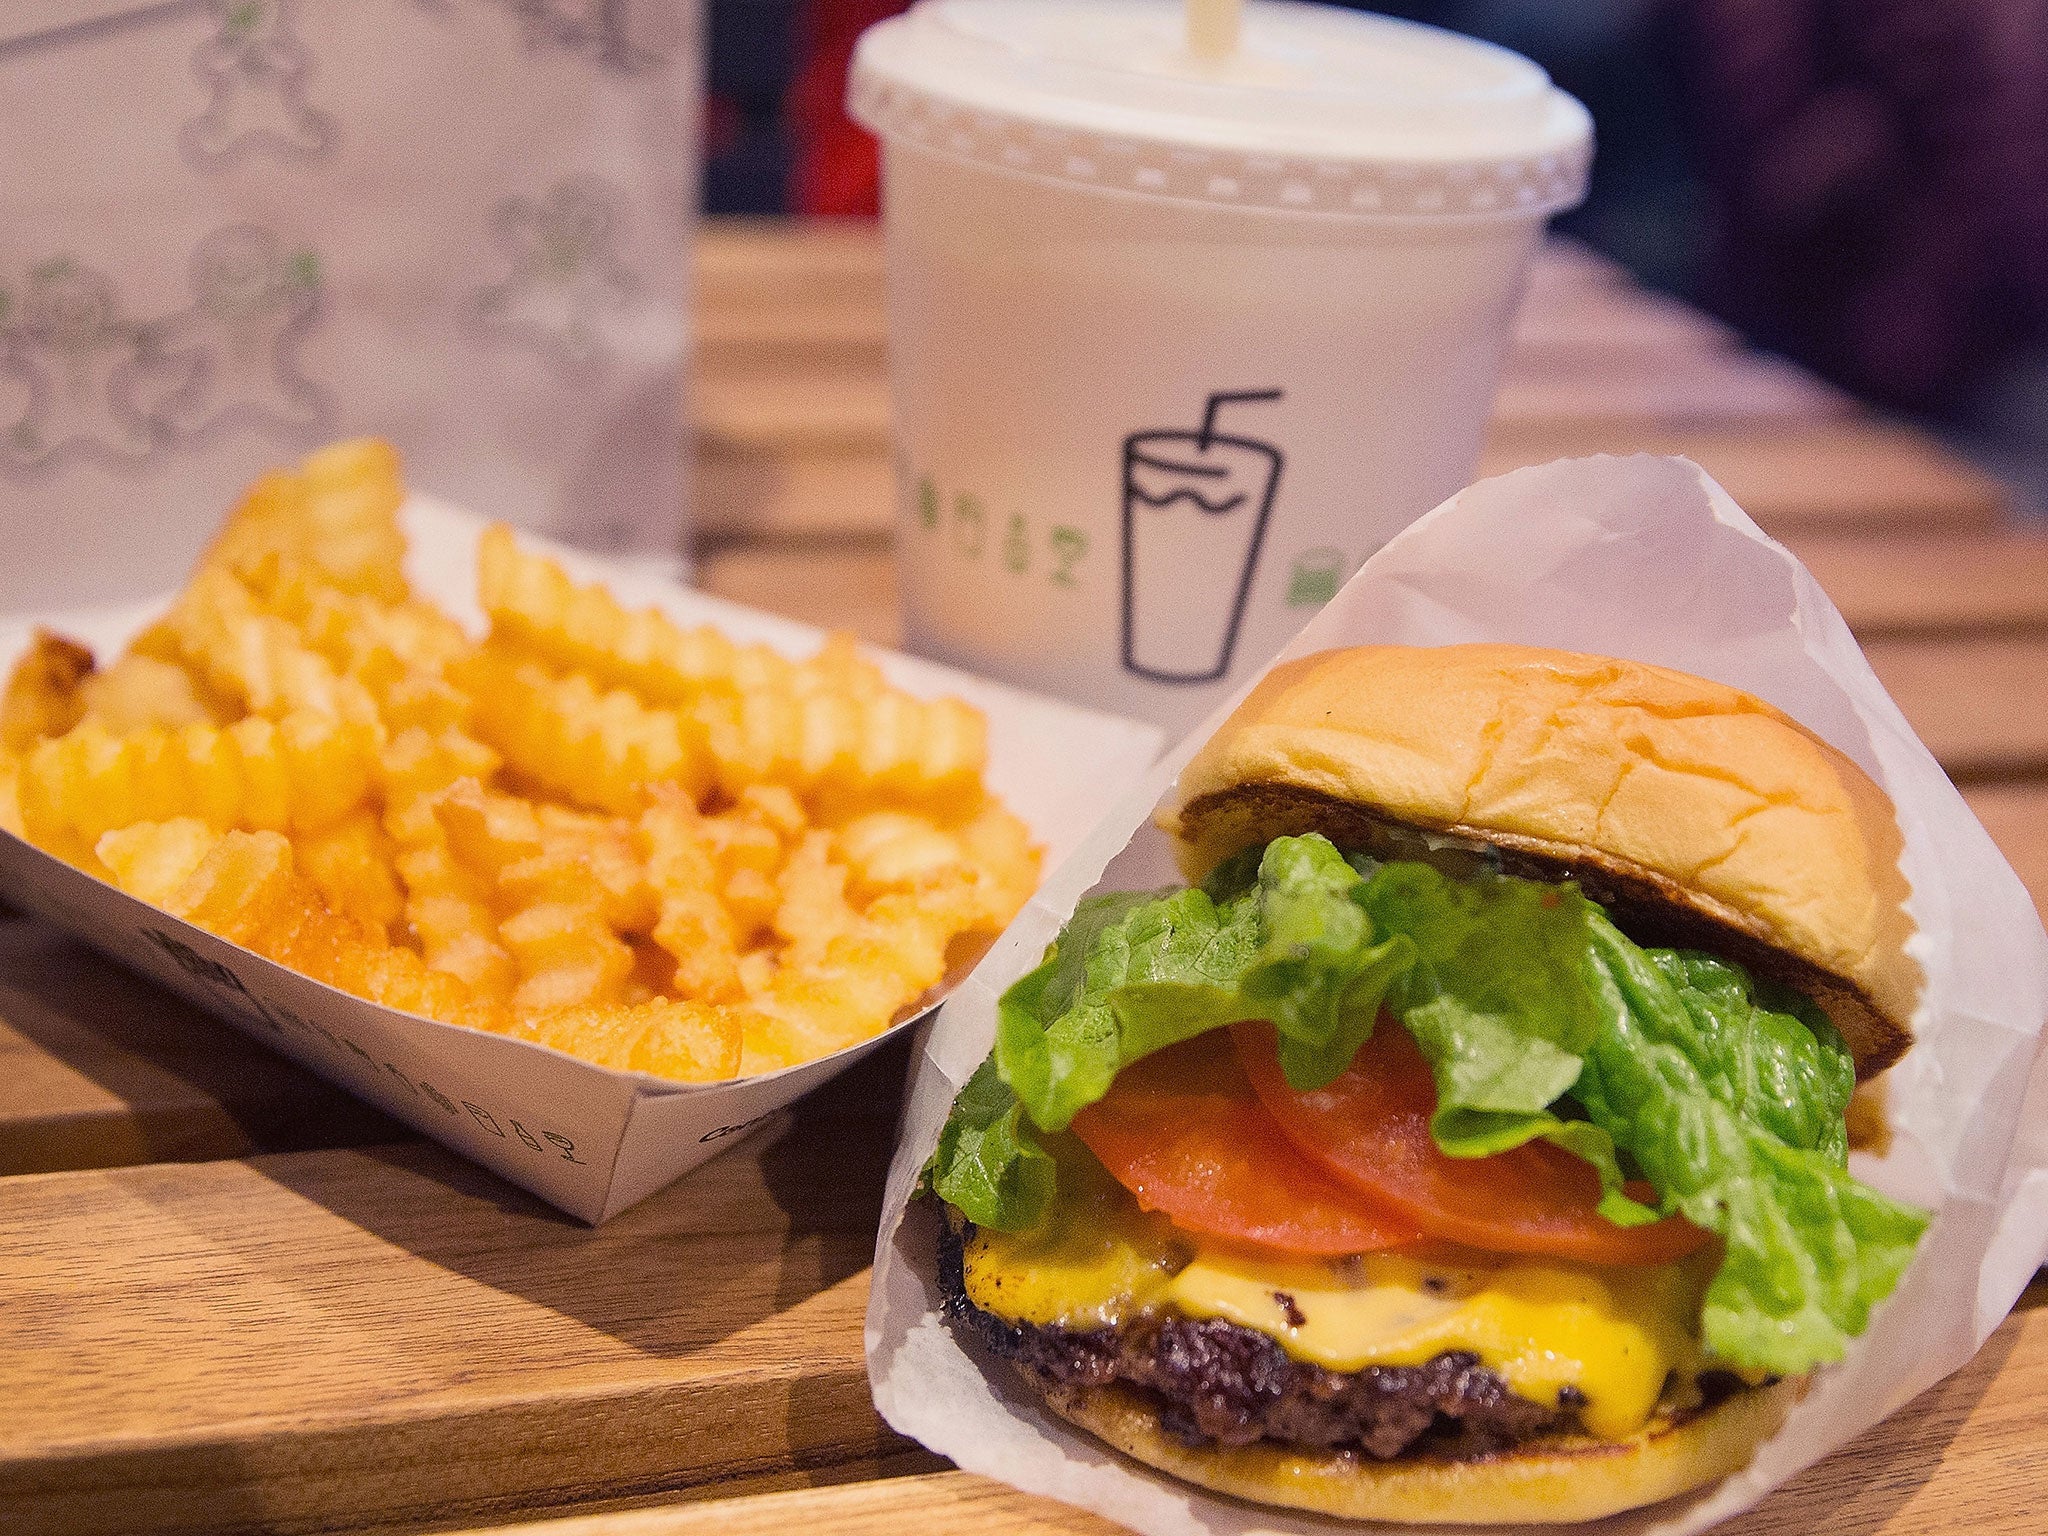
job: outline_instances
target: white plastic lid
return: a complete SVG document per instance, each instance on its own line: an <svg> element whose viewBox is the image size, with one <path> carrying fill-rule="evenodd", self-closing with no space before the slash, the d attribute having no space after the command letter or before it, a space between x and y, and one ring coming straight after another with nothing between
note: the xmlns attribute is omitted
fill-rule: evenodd
<svg viewBox="0 0 2048 1536"><path fill-rule="evenodd" d="M906 13L871 27L858 42L849 87L850 110L877 134L1017 171L1158 196L1375 216L1541 216L1581 200L1590 159L1591 125L1586 110L1529 60L1499 47L1420 24L1289 0L1246 0L1240 48L1226 61L1201 60L1187 50L1182 0L921 0Z"/></svg>

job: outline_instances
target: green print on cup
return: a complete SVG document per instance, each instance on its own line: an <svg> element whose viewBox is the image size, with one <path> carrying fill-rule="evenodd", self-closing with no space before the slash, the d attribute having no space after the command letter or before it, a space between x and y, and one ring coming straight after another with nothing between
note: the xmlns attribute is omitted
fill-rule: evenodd
<svg viewBox="0 0 2048 1536"><path fill-rule="evenodd" d="M1021 513L1013 513L1009 518L1003 546L1002 562L1005 569L1016 574L1024 574L1028 568L1029 560L1028 526Z"/></svg>
<svg viewBox="0 0 2048 1536"><path fill-rule="evenodd" d="M1051 543L1055 565L1049 578L1051 584L1068 587L1076 586L1075 568L1087 552L1089 542L1084 530L1068 525L1055 525L1051 532Z"/></svg>
<svg viewBox="0 0 2048 1536"><path fill-rule="evenodd" d="M979 558L983 548L986 532L984 507L980 499L972 494L963 492L955 495L953 517L953 540L956 551L969 558Z"/></svg>
<svg viewBox="0 0 2048 1536"><path fill-rule="evenodd" d="M972 491L944 492L930 474L920 474L913 481L916 525L927 533L937 533L950 523L947 541L957 558L980 560L994 532L984 498ZM1080 584L1080 567L1090 548L1089 536L1079 527L1059 523L1043 530L1044 548L1036 554L1049 585L1072 588ZM1012 511L1002 521L998 564L1010 576L1026 577L1032 573L1041 528L1024 512Z"/></svg>
<svg viewBox="0 0 2048 1536"><path fill-rule="evenodd" d="M1318 547L1304 552L1296 558L1291 569L1286 598L1287 606L1320 608L1334 598L1342 584L1344 558L1341 551L1326 547Z"/></svg>

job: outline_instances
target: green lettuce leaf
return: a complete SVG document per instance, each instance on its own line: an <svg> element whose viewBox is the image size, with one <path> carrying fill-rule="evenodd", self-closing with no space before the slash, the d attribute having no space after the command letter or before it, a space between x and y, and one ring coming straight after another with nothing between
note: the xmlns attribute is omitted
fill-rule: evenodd
<svg viewBox="0 0 2048 1536"><path fill-rule="evenodd" d="M1485 874L1460 882L1418 863L1351 864L1324 837L1284 837L1224 863L1202 889L1096 898L1079 910L1045 964L1013 986L1000 1003L996 1056L1002 1075L1041 1130L1061 1131L1080 1109L1102 1097L1124 1065L1193 1035L1243 1020L1270 1020L1280 1039L1280 1065L1291 1086L1304 1091L1328 1084L1349 1065L1385 1003L1413 1030L1436 1075L1440 1103L1432 1132L1451 1155L1482 1156L1545 1136L1585 1159L1600 1172L1611 1218L1628 1225L1654 1216L1621 1194L1622 1172L1605 1131L1550 1109L1579 1076L1582 1049L1600 1021L1584 979L1588 902L1573 889Z"/></svg>
<svg viewBox="0 0 2048 1536"><path fill-rule="evenodd" d="M1039 1129L1062 1131L1078 1111L1103 1096L1123 1066L1193 1035L1246 1019L1270 1020L1279 1032L1282 1069L1296 1088L1321 1087L1341 1073L1369 1034L1388 988L1412 963L1414 946L1402 935L1376 942L1371 918L1356 900L1366 884L1326 839L1313 836L1276 839L1264 849L1250 884L1237 877L1216 884L1230 893L1219 905L1207 889L1103 898L1079 911L1045 963L1012 986L1000 1001L995 1056L1000 1072Z"/></svg>
<svg viewBox="0 0 2048 1536"><path fill-rule="evenodd" d="M1844 1115L1855 1086L1854 1059L1826 1016L1809 1000L1791 990L1752 980L1741 967L1698 952L1647 950L1644 955L1664 974L1687 1012L1695 1046L1688 1054L1700 1065L1709 1091L1788 1146L1820 1151L1838 1165L1846 1164L1847 1136Z"/></svg>
<svg viewBox="0 0 2048 1536"><path fill-rule="evenodd" d="M1209 1019L1159 1008L1135 1010L1126 1020L1111 1003L1114 995L1131 986L1156 981L1198 986L1220 984L1241 973L1257 939L1257 913L1247 897L1219 909L1202 890L1186 889L1147 898L1113 897L1083 907L1046 962L1011 986L1000 1000L994 1058L1000 1074L1041 1130L1063 1131L1076 1112L1103 1097L1122 1066L1215 1026Z"/></svg>
<svg viewBox="0 0 2048 1536"><path fill-rule="evenodd" d="M1022 1119L1023 1107L999 1077L992 1058L980 1066L959 1093L925 1175L933 1192L976 1223L1001 1230L1025 1230L1040 1221L1055 1191L1055 1162L1032 1137Z"/></svg>
<svg viewBox="0 0 2048 1536"><path fill-rule="evenodd" d="M1702 1328L1710 1353L1735 1366L1790 1375L1838 1358L1903 1272L1929 1218L1854 1181L1843 1166L1839 1130L1815 1123L1829 1104L1837 1121L1853 1080L1853 1065L1833 1030L1817 1031L1796 1017L1757 1005L1741 972L1707 957L1640 950L1601 916L1592 924L1592 976L1606 1018L1573 1095L1659 1189L1663 1205L1724 1238L1724 1257L1706 1292ZM1775 1084L1815 1095L1817 1102L1800 1106L1770 1101Z"/></svg>
<svg viewBox="0 0 2048 1536"><path fill-rule="evenodd" d="M1324 837L1312 836L1275 839L1266 849L1250 899L1257 909L1259 944L1235 984L1228 1022L1255 1018L1272 1022L1279 1036L1279 1063L1291 1087L1304 1091L1325 1086L1343 1072L1369 1036L1387 993L1415 963L1416 945L1399 931L1379 940L1371 915L1359 901L1367 884Z"/></svg>
<svg viewBox="0 0 2048 1536"><path fill-rule="evenodd" d="M1838 1356L1901 1274L1928 1219L1849 1178L1842 1114L1854 1085L1853 1060L1814 1005L1709 955L1637 948L1578 890L1481 872L1457 879L1417 862L1348 864L1325 839L1283 838L1226 864L1201 889L1097 898L1083 904L1046 960L1001 999L995 1055L963 1092L930 1170L933 1187L980 1224L1013 1229L1036 1222L1052 1192L1053 1166L1031 1131L1060 1131L1132 1061L1191 1036L1244 1019L1271 1019L1280 1037L1282 1067L1297 1089L1326 1084L1348 1065L1383 1004L1416 1036L1439 1090L1431 1135L1447 1154L1478 1157L1545 1137L1582 1158L1600 1173L1605 1217L1625 1226L1677 1211L1725 1239L1725 1259L1708 1289L1703 1327L1709 1349L1730 1365L1791 1375ZM1646 1177L1660 1195L1654 1211L1622 1193L1626 1177Z"/></svg>
<svg viewBox="0 0 2048 1536"><path fill-rule="evenodd" d="M1380 866L1367 881L1359 899L1382 930L1411 937L1417 961L1394 987L1389 1006L1414 1036L1432 1068L1439 1098L1431 1135L1448 1156L1478 1157L1502 1152L1539 1137L1553 1141L1591 1164L1602 1178L1602 1215L1622 1226L1644 1224L1658 1214L1623 1194L1624 1175L1608 1132L1553 1111L1581 1074L1583 1054L1603 1023L1585 978L1589 922L1598 909L1573 887L1492 875L1456 880L1425 864L1399 862Z"/></svg>

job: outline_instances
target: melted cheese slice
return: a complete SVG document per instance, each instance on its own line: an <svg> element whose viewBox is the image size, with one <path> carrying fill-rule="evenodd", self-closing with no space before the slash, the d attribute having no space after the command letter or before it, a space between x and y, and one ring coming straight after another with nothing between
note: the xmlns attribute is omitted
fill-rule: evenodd
<svg viewBox="0 0 2048 1536"><path fill-rule="evenodd" d="M1012 1234L979 1227L963 1246L964 1289L978 1307L1015 1323L1083 1329L1106 1327L1155 1309L1172 1280L1193 1258L1193 1249L1162 1216L1146 1214L1092 1157L1064 1137L1047 1139L1058 1162L1058 1197L1043 1223L1029 1232Z"/></svg>
<svg viewBox="0 0 2048 1536"><path fill-rule="evenodd" d="M965 1289L975 1305L1013 1322L1074 1328L1101 1327L1157 1311L1225 1320L1268 1334L1295 1359L1348 1373L1374 1365L1420 1365L1446 1351L1469 1351L1523 1398L1555 1407L1566 1387L1582 1395L1581 1420L1590 1435L1624 1439L1646 1422L1673 1374L1686 1381L1701 1368L1696 1332L1707 1269L1697 1262L1638 1270L1451 1250L1363 1255L1335 1262L1278 1262L1194 1243L1158 1217L1146 1215L1099 1170L1062 1158L1059 1208L1038 1230L1016 1235L978 1229L965 1245Z"/></svg>

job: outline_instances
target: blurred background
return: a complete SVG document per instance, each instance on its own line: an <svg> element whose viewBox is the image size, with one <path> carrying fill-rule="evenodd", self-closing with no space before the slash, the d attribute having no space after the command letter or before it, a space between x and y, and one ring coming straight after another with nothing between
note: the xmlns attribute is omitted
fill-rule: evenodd
<svg viewBox="0 0 2048 1536"><path fill-rule="evenodd" d="M1862 398L1918 420L2009 482L2020 506L2040 516L2048 506L2048 0L1388 0L1365 6L1494 40L1534 58L1592 110L1600 140L1589 201L1557 226L1627 266L1645 283L1693 302ZM874 144L841 110L846 62L862 28L904 7L893 0L710 0L703 201L707 213L872 217L878 185Z"/></svg>

